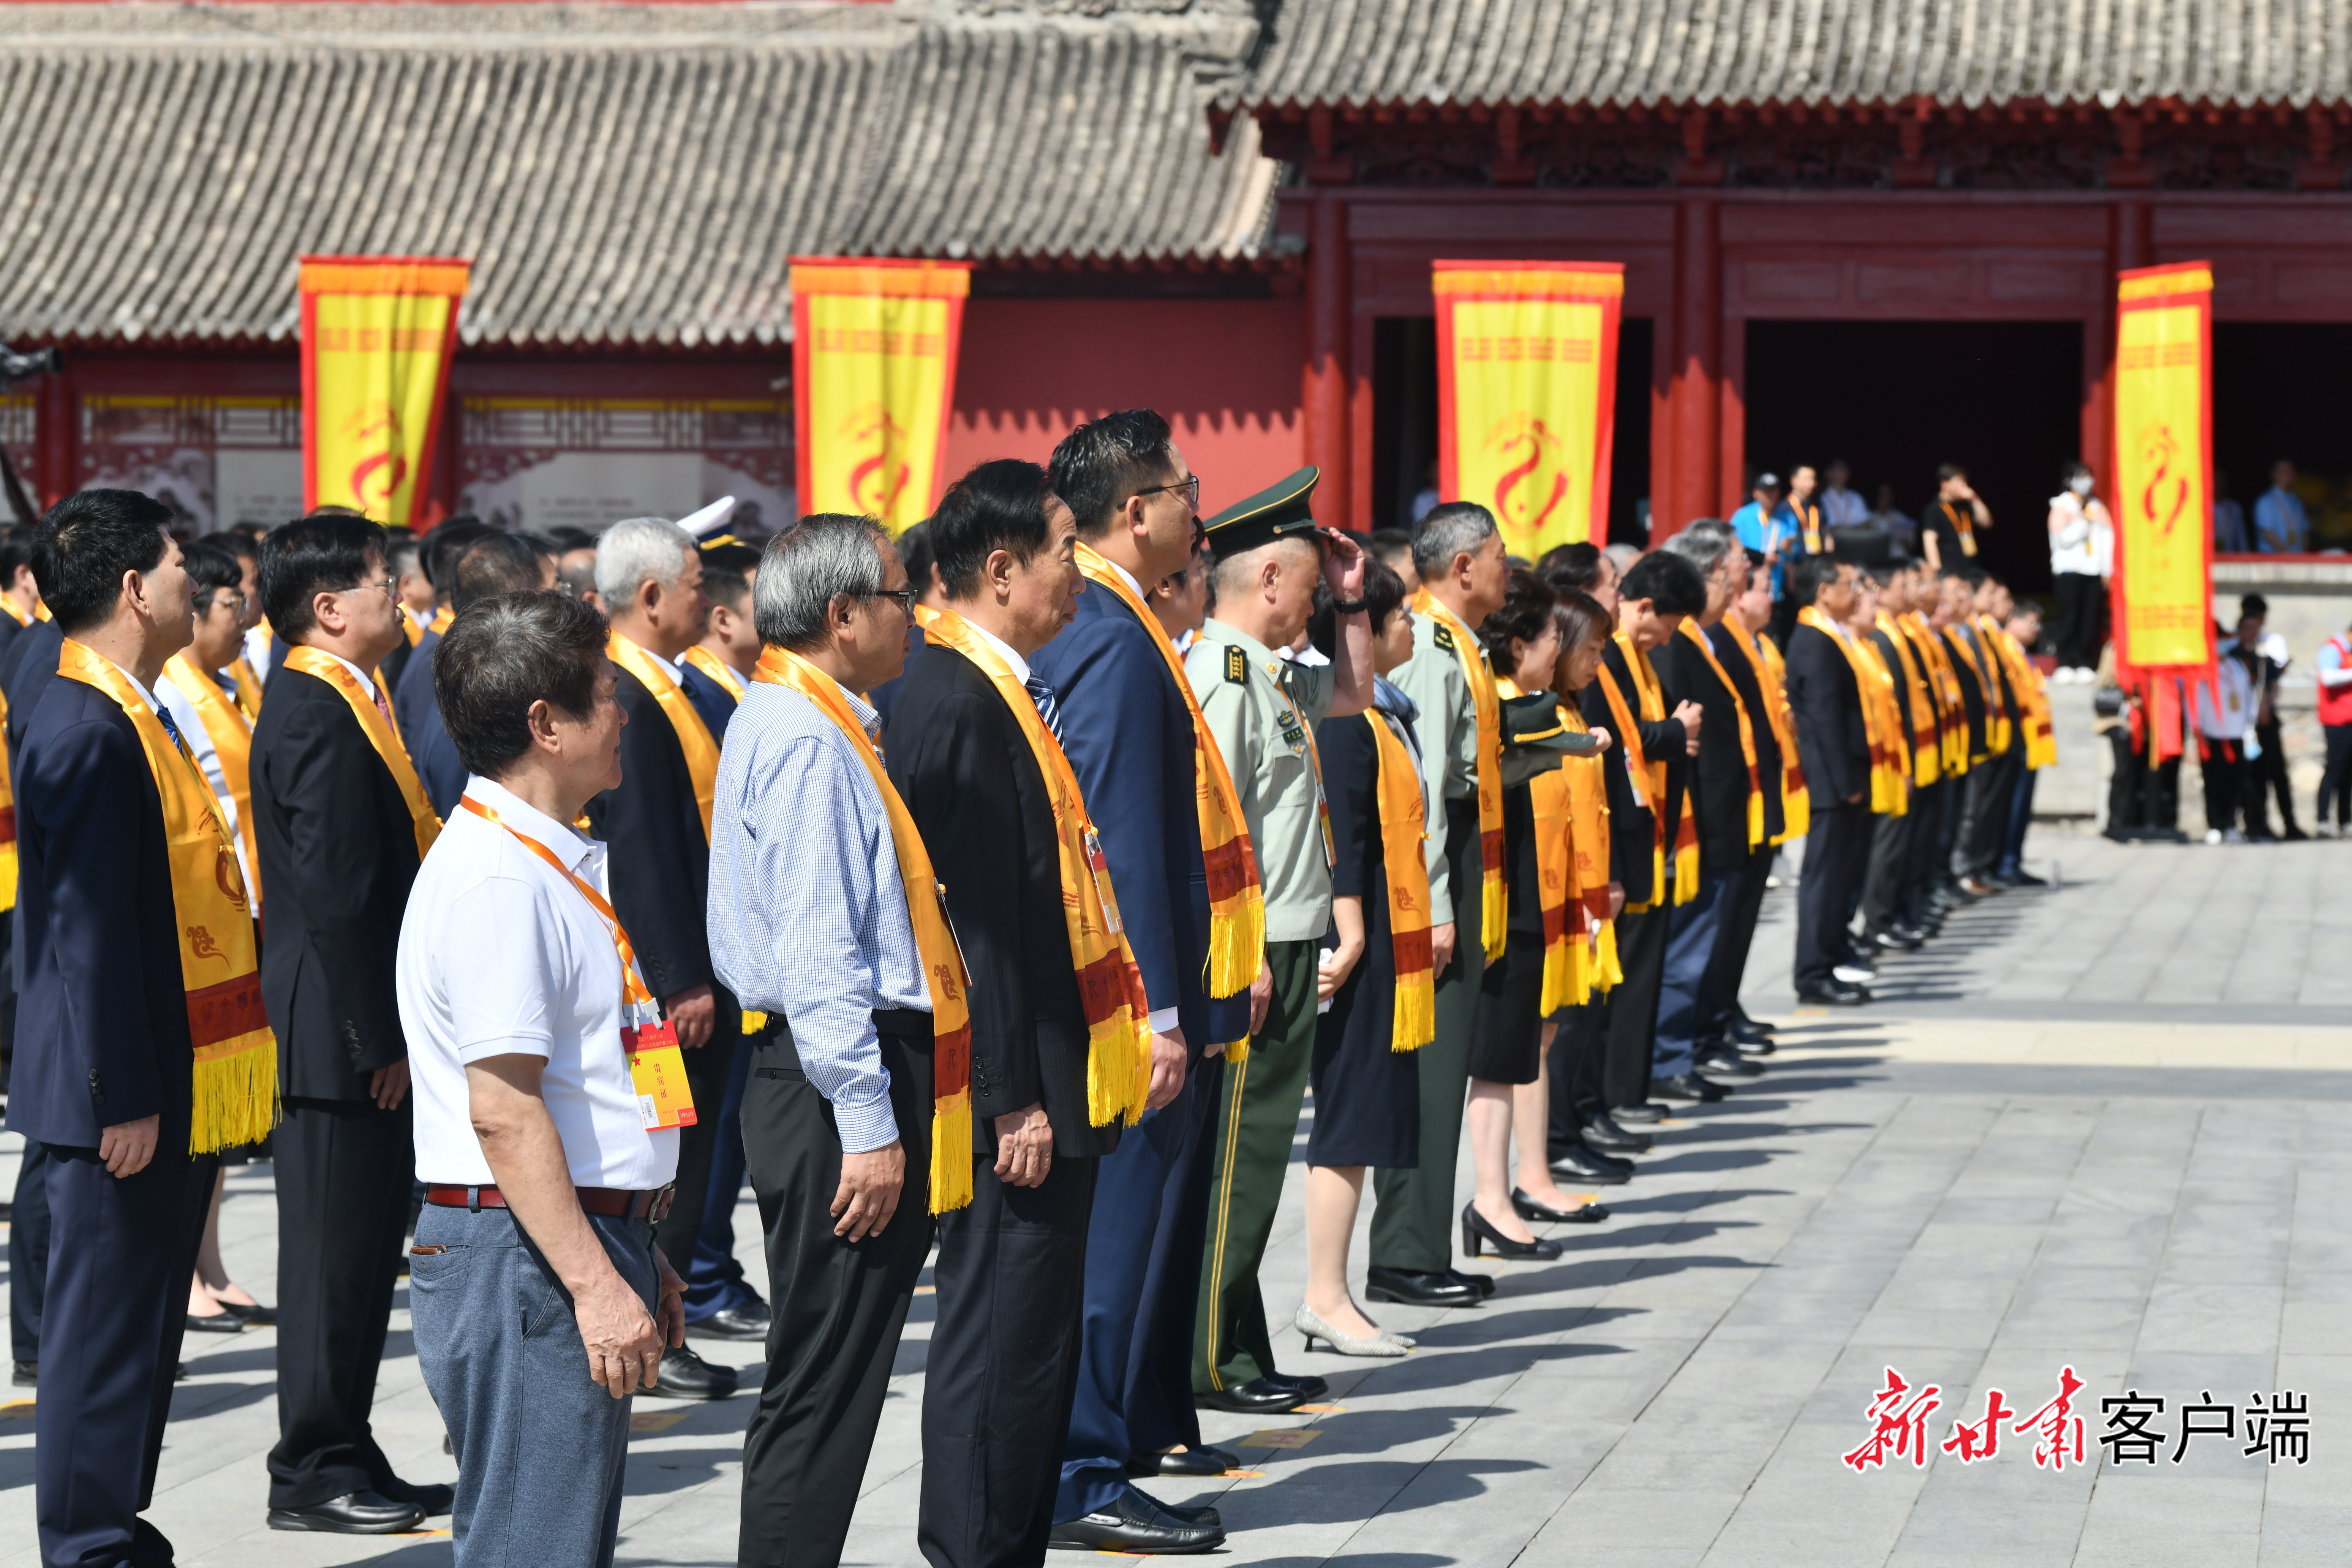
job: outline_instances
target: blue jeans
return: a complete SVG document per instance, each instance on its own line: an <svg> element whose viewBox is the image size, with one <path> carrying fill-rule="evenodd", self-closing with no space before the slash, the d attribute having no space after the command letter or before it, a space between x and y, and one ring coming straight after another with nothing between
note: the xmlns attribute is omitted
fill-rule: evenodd
<svg viewBox="0 0 2352 1568"><path fill-rule="evenodd" d="M684 1300L688 1323L703 1321L723 1310L749 1308L762 1301L735 1255L733 1217L745 1181L745 1158L740 1116L758 1037L746 1037L736 1050L722 1103L705 1203L690 1267L686 1272L688 1289Z"/></svg>
<svg viewBox="0 0 2352 1568"><path fill-rule="evenodd" d="M616 1399L592 1379L569 1295L509 1211L426 1205L419 1218L416 1244L447 1250L410 1256L413 1333L425 1378L451 1436L459 1471L453 1523L457 1568L608 1568L614 1558L632 1398ZM649 1224L593 1215L588 1221L623 1277L654 1310L656 1286Z"/></svg>
<svg viewBox="0 0 2352 1568"><path fill-rule="evenodd" d="M1696 896L1688 903L1673 906L1668 915L1668 934L1654 1039L1651 1076L1661 1079L1685 1075L1694 1070L1696 1045L1703 1025L1702 992L1706 971L1716 946L1724 893L1732 878L1725 872L1702 873Z"/></svg>
<svg viewBox="0 0 2352 1568"><path fill-rule="evenodd" d="M2035 772L2021 769L2011 801L2004 833L2002 852L1997 866L1997 875L2014 878L2021 868L2021 852L2032 817L2035 785Z"/></svg>

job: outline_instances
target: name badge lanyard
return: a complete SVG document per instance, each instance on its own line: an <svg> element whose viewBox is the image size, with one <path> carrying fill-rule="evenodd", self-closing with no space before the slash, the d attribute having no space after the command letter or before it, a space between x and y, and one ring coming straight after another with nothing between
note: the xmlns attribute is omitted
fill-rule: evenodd
<svg viewBox="0 0 2352 1568"><path fill-rule="evenodd" d="M1336 874L1336 842L1319 764L1319 753L1311 731L1284 680L1279 661L1269 661L1265 669L1281 695L1291 700L1291 705L1279 713L1277 722L1287 721L1290 727L1285 731L1283 738L1294 755L1306 761L1315 787L1319 830L1328 873ZM1299 737L1295 742L1291 739L1293 731Z"/></svg>
<svg viewBox="0 0 2352 1568"><path fill-rule="evenodd" d="M642 1124L648 1132L694 1125L698 1119L673 1025L658 1018L652 995L640 978L633 947L609 901L540 841L514 828L489 807L469 795L461 797L460 805L502 829L563 877L587 901L609 931L623 969L623 1040Z"/></svg>

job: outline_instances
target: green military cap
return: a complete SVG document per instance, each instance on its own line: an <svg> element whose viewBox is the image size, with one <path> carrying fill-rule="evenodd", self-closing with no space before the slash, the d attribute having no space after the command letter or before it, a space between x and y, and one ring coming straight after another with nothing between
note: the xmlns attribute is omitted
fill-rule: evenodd
<svg viewBox="0 0 2352 1568"><path fill-rule="evenodd" d="M1281 481L1219 512L1204 524L1210 546L1221 559L1249 551L1295 534L1313 542L1317 525L1310 510L1310 500L1319 479L1319 468L1310 466L1300 468Z"/></svg>
<svg viewBox="0 0 2352 1568"><path fill-rule="evenodd" d="M1557 696L1547 690L1501 700L1502 775L1507 788L1559 766L1562 755L1587 755L1598 746L1591 736L1569 729L1560 716Z"/></svg>

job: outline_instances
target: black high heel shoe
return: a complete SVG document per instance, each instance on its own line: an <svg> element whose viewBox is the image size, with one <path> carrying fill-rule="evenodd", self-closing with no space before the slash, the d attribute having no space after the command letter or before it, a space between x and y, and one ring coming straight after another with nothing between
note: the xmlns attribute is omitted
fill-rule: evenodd
<svg viewBox="0 0 2352 1568"><path fill-rule="evenodd" d="M1472 1258L1481 1257L1482 1245L1491 1244L1496 1255L1507 1259L1549 1259L1558 1257L1562 1249L1559 1241L1538 1238L1532 1242L1520 1242L1505 1236L1477 1211L1474 1202L1465 1206L1461 1216L1463 1251Z"/></svg>
<svg viewBox="0 0 2352 1568"><path fill-rule="evenodd" d="M1514 1188L1512 1201L1515 1211L1520 1217L1532 1223L1560 1223L1591 1224L1599 1223L1609 1217L1609 1211L1599 1203L1586 1203L1572 1210L1556 1209L1530 1198L1521 1190Z"/></svg>

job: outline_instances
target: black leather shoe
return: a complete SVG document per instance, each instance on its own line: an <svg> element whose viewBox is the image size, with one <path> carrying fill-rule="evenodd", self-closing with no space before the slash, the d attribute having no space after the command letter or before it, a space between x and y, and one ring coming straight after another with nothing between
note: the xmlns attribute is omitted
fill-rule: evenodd
<svg viewBox="0 0 2352 1568"><path fill-rule="evenodd" d="M1215 1478L1240 1467L1238 1457L1225 1450L1205 1446L1179 1451L1130 1455L1126 1467L1129 1476L1160 1476L1196 1479Z"/></svg>
<svg viewBox="0 0 2352 1568"><path fill-rule="evenodd" d="M1743 1059L1736 1051L1725 1050L1702 1055L1696 1058L1696 1069L1702 1074L1738 1079L1752 1079L1763 1077L1766 1069L1759 1064Z"/></svg>
<svg viewBox="0 0 2352 1568"><path fill-rule="evenodd" d="M1185 1521L1131 1487L1104 1509L1051 1528L1048 1549L1154 1554L1186 1554L1208 1552L1224 1543L1223 1526Z"/></svg>
<svg viewBox="0 0 2352 1568"><path fill-rule="evenodd" d="M1654 1148L1654 1141L1647 1136L1628 1131L1605 1114L1586 1123L1580 1131L1583 1144L1597 1151L1622 1155L1646 1153Z"/></svg>
<svg viewBox="0 0 2352 1568"><path fill-rule="evenodd" d="M186 1313L185 1325L187 1332L205 1333L240 1333L245 1326L244 1321L231 1314L224 1311L208 1315Z"/></svg>
<svg viewBox="0 0 2352 1568"><path fill-rule="evenodd" d="M738 1374L733 1369L709 1363L689 1347L666 1348L660 1361L656 1386L643 1392L657 1397L701 1401L721 1400L730 1397L737 1391Z"/></svg>
<svg viewBox="0 0 2352 1568"><path fill-rule="evenodd" d="M1695 1072L1651 1079L1650 1092L1662 1099L1705 1103L1709 1103L1727 1098L1731 1091L1728 1088L1712 1082Z"/></svg>
<svg viewBox="0 0 2352 1568"><path fill-rule="evenodd" d="M1370 1301L1441 1308L1475 1305L1483 1297L1476 1287L1452 1276L1448 1271L1423 1272L1372 1266L1368 1269L1364 1299Z"/></svg>
<svg viewBox="0 0 2352 1568"><path fill-rule="evenodd" d="M1800 1005L1827 1006L1852 1006L1864 1005L1871 1001L1872 995L1866 987L1832 979L1822 985L1800 991L1798 998Z"/></svg>
<svg viewBox="0 0 2352 1568"><path fill-rule="evenodd" d="M1612 1120L1623 1126L1651 1125L1667 1120L1670 1108L1647 1100L1613 1108L1609 1113Z"/></svg>
<svg viewBox="0 0 2352 1568"><path fill-rule="evenodd" d="M1474 1259L1481 1255L1482 1247L1490 1247L1501 1258L1541 1260L1558 1257L1562 1249L1559 1241L1539 1237L1530 1242L1520 1242L1505 1235L1478 1211L1474 1203L1465 1206L1461 1215L1462 1251Z"/></svg>
<svg viewBox="0 0 2352 1568"><path fill-rule="evenodd" d="M2011 875L2008 879L2012 886L2024 887L2048 887L2048 881L2021 868ZM2302 838L2304 835L2291 828L2285 837L2291 839Z"/></svg>
<svg viewBox="0 0 2352 1568"><path fill-rule="evenodd" d="M688 1333L696 1337L737 1341L765 1341L772 1317L766 1302L755 1300L748 1306L728 1309L688 1324Z"/></svg>
<svg viewBox="0 0 2352 1568"><path fill-rule="evenodd" d="M1731 1016L1734 1023L1749 1031L1769 1037L1777 1032L1777 1025L1758 1020L1747 1014L1743 1008L1735 1005Z"/></svg>
<svg viewBox="0 0 2352 1568"><path fill-rule="evenodd" d="M1565 1149L1549 1163L1549 1170L1556 1178L1576 1184L1616 1185L1629 1183L1633 1167L1632 1163L1579 1145Z"/></svg>
<svg viewBox="0 0 2352 1568"><path fill-rule="evenodd" d="M1882 951L1916 951L1924 944L1921 937L1889 927L1869 933L1868 940Z"/></svg>
<svg viewBox="0 0 2352 1568"><path fill-rule="evenodd" d="M426 1518L449 1515L454 1508L455 1489L452 1485L438 1483L413 1484L394 1478L375 1487L377 1494L391 1501L411 1503L422 1509Z"/></svg>
<svg viewBox="0 0 2352 1568"><path fill-rule="evenodd" d="M1195 1392L1195 1406L1248 1415L1286 1414L1307 1401L1306 1396L1293 1388L1259 1378L1223 1390L1205 1393Z"/></svg>
<svg viewBox="0 0 2352 1568"><path fill-rule="evenodd" d="M1513 1207L1518 1215L1530 1223L1554 1223L1595 1224L1606 1219L1610 1212L1598 1203L1585 1203L1571 1210L1557 1209L1528 1197L1523 1191L1515 1188L1512 1194Z"/></svg>
<svg viewBox="0 0 2352 1568"><path fill-rule="evenodd" d="M218 1300L217 1303L227 1313L251 1326L270 1326L277 1322L277 1314L274 1309L257 1303L242 1303Z"/></svg>
<svg viewBox="0 0 2352 1568"><path fill-rule="evenodd" d="M1483 1300L1495 1294L1497 1287L1495 1277L1489 1274L1465 1271L1450 1268L1443 1272L1446 1278L1458 1284L1466 1284L1475 1290L1479 1299Z"/></svg>
<svg viewBox="0 0 2352 1568"><path fill-rule="evenodd" d="M37 1386L37 1363L33 1361L15 1361L11 1383L16 1386Z"/></svg>
<svg viewBox="0 0 2352 1568"><path fill-rule="evenodd" d="M1219 1511L1212 1505L1181 1505L1150 1499L1163 1513L1183 1523L1222 1531L1223 1527Z"/></svg>
<svg viewBox="0 0 2352 1568"><path fill-rule="evenodd" d="M1321 1400L1329 1394L1329 1385L1324 1378L1311 1374L1287 1374L1276 1372L1263 1373L1262 1381L1275 1386L1292 1389L1305 1401Z"/></svg>
<svg viewBox="0 0 2352 1568"><path fill-rule="evenodd" d="M1773 1045L1772 1036L1768 1032L1736 1017L1729 1021L1724 1028L1723 1037L1726 1042L1737 1047L1759 1050L1762 1054L1769 1054Z"/></svg>
<svg viewBox="0 0 2352 1568"><path fill-rule="evenodd" d="M266 1521L272 1530L353 1534L389 1534L414 1529L425 1516L417 1503L393 1501L372 1490L362 1490L306 1508L269 1509Z"/></svg>

